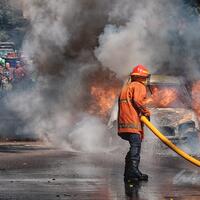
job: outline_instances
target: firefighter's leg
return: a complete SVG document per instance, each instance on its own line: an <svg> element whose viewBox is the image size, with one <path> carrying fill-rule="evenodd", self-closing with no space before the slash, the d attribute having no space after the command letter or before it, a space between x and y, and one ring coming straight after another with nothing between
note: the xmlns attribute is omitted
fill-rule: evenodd
<svg viewBox="0 0 200 200"><path fill-rule="evenodd" d="M142 174L139 170L138 168L140 161L140 157L141 143L141 139L139 134L130 134L128 140L130 144L130 149L125 159L125 171L124 176L125 180L148 180L148 176L146 174Z"/></svg>
<svg viewBox="0 0 200 200"><path fill-rule="evenodd" d="M130 151L129 151L126 156L125 158L125 162L124 175L124 179L127 179L128 177L129 172L130 170L129 171L130 165Z"/></svg>
<svg viewBox="0 0 200 200"><path fill-rule="evenodd" d="M129 150L125 158L125 162L124 175L124 180L126 181L128 179L130 172L129 172L131 167L130 158L130 150ZM119 134L120 137L124 140L129 141L130 139L130 133L122 133L124 134Z"/></svg>

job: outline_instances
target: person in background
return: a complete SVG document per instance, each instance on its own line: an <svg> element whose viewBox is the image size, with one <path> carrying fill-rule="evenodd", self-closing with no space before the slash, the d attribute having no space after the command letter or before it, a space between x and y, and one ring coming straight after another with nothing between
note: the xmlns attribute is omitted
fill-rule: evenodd
<svg viewBox="0 0 200 200"><path fill-rule="evenodd" d="M20 61L17 61L16 66L16 68L14 70L14 78L16 82L18 82L22 80L26 77L26 71L25 70L20 63Z"/></svg>
<svg viewBox="0 0 200 200"><path fill-rule="evenodd" d="M12 67L11 69L10 63L6 62L8 63L5 63L5 68L3 70L3 74L2 81L3 89L7 91L11 90L12 89L13 73L14 69Z"/></svg>
<svg viewBox="0 0 200 200"><path fill-rule="evenodd" d="M3 75L4 66L0 63L0 75Z"/></svg>
<svg viewBox="0 0 200 200"><path fill-rule="evenodd" d="M14 73L14 69L12 67L11 69L10 63L6 62L3 74L8 78L11 83L12 81L14 77L13 78Z"/></svg>

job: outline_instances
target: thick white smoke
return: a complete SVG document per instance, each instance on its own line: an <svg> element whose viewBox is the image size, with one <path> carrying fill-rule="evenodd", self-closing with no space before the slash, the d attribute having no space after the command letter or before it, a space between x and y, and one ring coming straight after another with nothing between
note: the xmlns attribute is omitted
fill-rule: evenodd
<svg viewBox="0 0 200 200"><path fill-rule="evenodd" d="M187 70L187 76L190 78L198 73L199 59L197 58L199 46L198 46L200 25L198 17L190 17L183 3L181 0L170 1L150 0L135 1L127 0L122 2L120 1L116 2L109 14L110 24L106 25L104 31L99 38L99 46L95 51L95 55L102 64L112 69L121 77L129 73L134 65L141 63L149 67L152 73L154 73L160 70L161 73L182 74ZM117 21L121 21L124 23L118 24L114 23Z"/></svg>
<svg viewBox="0 0 200 200"><path fill-rule="evenodd" d="M60 146L70 143L77 148L93 151L94 144L99 150L104 144L104 133L106 132L105 127L100 120L87 115L83 114L88 103L87 98L90 94L87 87L88 84L87 79L89 74L100 67L108 68L116 73L120 79L131 71L133 65L140 63L149 66L152 72L159 71L170 73L184 73L188 66L191 66L189 75L192 76L198 72L197 68L199 61L199 46L196 42L200 39L198 34L200 27L198 18L190 19L185 12L185 9L181 0L170 1L151 0L127 0L123 1L117 0L81 0L27 0L23 2L24 15L30 22L30 26L23 45L23 51L30 60L32 60L31 70L36 71L38 76L36 84L30 89L14 93L7 103L10 108L15 111L26 124L24 128L25 132L31 132L47 138ZM88 141L83 144L83 140Z"/></svg>
<svg viewBox="0 0 200 200"><path fill-rule="evenodd" d="M23 51L28 59L32 61L32 65L28 67L32 71L37 73L37 82L25 90L18 90L11 95L7 102L9 109L16 112L18 117L26 124L17 131L35 135L40 138L43 138L59 147L68 148L72 147L79 150L91 151L93 152L101 149L105 146L104 133L106 133L106 126L98 118L83 113L87 101L83 98L90 91L86 91L87 85L83 79L92 71L98 67L97 63L91 55L93 50L89 50L93 39L89 40L80 34L86 34L88 38L93 37L92 32L96 33L96 25L89 23L94 20L84 11L87 9L90 15L94 15L103 6L103 2L97 2L87 1L81 2L73 0L66 1L62 0L55 1L53 0L47 1L29 0L23 1L24 15L30 20L30 28L23 43ZM88 30L84 30L88 26Z"/></svg>
<svg viewBox="0 0 200 200"><path fill-rule="evenodd" d="M75 10L79 11L78 4L74 1L70 0L66 2L65 0L53 1L54 0L35 1L29 0L24 2L25 10L24 9L25 15L30 21L31 25L31 30L26 39L24 43L24 52L29 56L34 56L38 54L44 54L45 57L48 52L42 50L48 50L47 48L43 47L43 45L47 45L49 43L51 49L51 45L54 45L59 51L62 50L67 43L70 37L70 34L66 23L71 23L76 14ZM68 21L64 21L65 18Z"/></svg>

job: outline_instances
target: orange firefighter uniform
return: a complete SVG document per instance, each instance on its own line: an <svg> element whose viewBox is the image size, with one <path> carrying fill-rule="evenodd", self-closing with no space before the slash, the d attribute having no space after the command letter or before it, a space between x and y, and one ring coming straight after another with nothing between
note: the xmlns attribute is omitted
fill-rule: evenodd
<svg viewBox="0 0 200 200"><path fill-rule="evenodd" d="M143 139L143 127L142 123L140 119L140 114L138 109L135 104L136 103L142 106L144 105L144 102L147 94L146 87L143 83L135 81L127 84L123 87L119 97L119 104L118 123L118 132L119 134L128 133L134 133L141 134L141 135ZM149 112L146 108L146 112L148 113Z"/></svg>

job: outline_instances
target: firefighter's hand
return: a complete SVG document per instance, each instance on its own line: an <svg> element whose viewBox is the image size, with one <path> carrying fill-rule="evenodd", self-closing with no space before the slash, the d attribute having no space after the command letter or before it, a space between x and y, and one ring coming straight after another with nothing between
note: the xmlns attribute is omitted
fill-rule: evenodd
<svg viewBox="0 0 200 200"><path fill-rule="evenodd" d="M149 120L147 121L151 121L150 116L146 116L146 118Z"/></svg>
<svg viewBox="0 0 200 200"><path fill-rule="evenodd" d="M144 110L146 111L142 114L150 121L150 116L151 114L149 110Z"/></svg>
<svg viewBox="0 0 200 200"><path fill-rule="evenodd" d="M149 110L145 110L143 113L144 116L146 117L150 117L151 114Z"/></svg>

